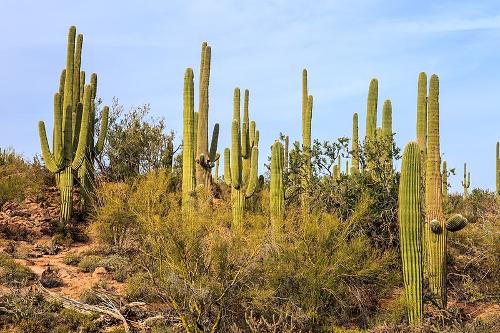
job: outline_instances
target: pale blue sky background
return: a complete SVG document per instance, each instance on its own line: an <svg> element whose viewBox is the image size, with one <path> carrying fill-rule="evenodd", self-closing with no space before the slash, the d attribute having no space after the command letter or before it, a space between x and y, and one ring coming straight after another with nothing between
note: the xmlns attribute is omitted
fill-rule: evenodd
<svg viewBox="0 0 500 333"><path fill-rule="evenodd" d="M473 187L494 188L495 143L500 137L500 1L391 1L385 0L279 1L112 1L0 0L0 147L10 146L29 157L39 152L37 121L43 118L49 126L52 122L52 97L57 87L60 70L64 67L67 29L73 23L84 36L83 70L99 73L98 95L108 104L115 95L126 107L150 102L155 114L166 118L168 127L181 134L183 73L186 67L194 67L197 74L201 41L208 41L212 47L212 71L210 91L210 121L221 123L220 152L229 143L232 108L232 93L235 86L250 89L250 111L261 132L261 163L265 162L270 144L280 131L290 134L292 140L299 139L301 119L301 70L308 67L310 93L314 94L313 137L324 140L350 135L352 114L360 113L360 134L364 136L367 88L371 77L379 78L379 111L384 99L392 98L394 126L399 147L415 137L417 76L420 71L439 74L441 81L441 148L449 167L457 167L458 175L450 179L454 190L459 190L463 162L467 161L470 168Z"/></svg>

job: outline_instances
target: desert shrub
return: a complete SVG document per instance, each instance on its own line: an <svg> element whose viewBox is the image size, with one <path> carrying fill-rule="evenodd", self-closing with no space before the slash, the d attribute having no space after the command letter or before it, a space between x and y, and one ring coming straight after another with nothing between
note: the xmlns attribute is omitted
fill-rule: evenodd
<svg viewBox="0 0 500 333"><path fill-rule="evenodd" d="M97 316L89 314L83 314L72 310L64 309L59 303L45 300L42 294L34 291L22 291L16 290L8 294L0 296L0 323L0 329L8 329L8 332L16 332L23 333L27 332L48 333L57 333L78 332L93 333L101 332L101 327L94 322Z"/></svg>
<svg viewBox="0 0 500 333"><path fill-rule="evenodd" d="M96 268L100 266L100 261L102 258L101 256L93 255L90 255L82 257L78 264L79 269L84 272L93 272Z"/></svg>
<svg viewBox="0 0 500 333"><path fill-rule="evenodd" d="M137 222L134 214L130 211L128 203L131 192L131 188L129 184L123 183L105 183L98 191L99 203L96 208L92 223L90 227L98 240L104 244L114 246L119 248L123 248L130 245L134 234L133 230L137 227Z"/></svg>
<svg viewBox="0 0 500 333"><path fill-rule="evenodd" d="M106 256L96 255L91 255L83 256L79 262L78 267L84 272L92 272L98 267L103 267L109 272L113 273L113 278L120 282L124 281L127 276L131 270L129 266L130 263L129 258L115 254Z"/></svg>
<svg viewBox="0 0 500 333"><path fill-rule="evenodd" d="M36 158L30 163L12 149L4 149L0 148L0 206L7 201L20 201L24 199L26 195L31 195L36 196L40 194L44 186L48 181L49 178L46 171L42 167L40 163Z"/></svg>
<svg viewBox="0 0 500 333"><path fill-rule="evenodd" d="M72 252L69 252L65 254L62 260L64 264L73 266L77 266L79 263L81 259L81 256Z"/></svg>
<svg viewBox="0 0 500 333"><path fill-rule="evenodd" d="M132 275L126 279L126 284L124 294L127 300L131 302L137 301L150 302L156 298L156 292L152 283L151 277L145 272L139 272Z"/></svg>
<svg viewBox="0 0 500 333"><path fill-rule="evenodd" d="M132 108L128 111L114 99L110 112L106 144L103 153L99 158L102 172L106 178L112 181L122 181L161 168L171 168L174 154L173 145L173 132L166 133L166 127L164 118L155 118L151 116L151 109L149 104Z"/></svg>
<svg viewBox="0 0 500 333"><path fill-rule="evenodd" d="M0 284L8 286L19 287L24 286L35 279L36 275L28 268L17 263L12 259L6 255L0 252Z"/></svg>

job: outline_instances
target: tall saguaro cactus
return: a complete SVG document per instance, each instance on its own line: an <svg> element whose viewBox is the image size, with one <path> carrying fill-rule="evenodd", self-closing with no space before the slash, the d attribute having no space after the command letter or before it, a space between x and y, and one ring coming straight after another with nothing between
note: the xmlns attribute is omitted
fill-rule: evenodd
<svg viewBox="0 0 500 333"><path fill-rule="evenodd" d="M359 170L359 148L358 127L358 114L354 112L353 116L352 135L352 141L351 152L352 156L351 161L351 174L356 174Z"/></svg>
<svg viewBox="0 0 500 333"><path fill-rule="evenodd" d="M467 172L467 166L465 162L464 164L464 169L463 180L461 183L463 187L463 198L465 201L468 197L468 190L470 186L470 172Z"/></svg>
<svg viewBox="0 0 500 333"><path fill-rule="evenodd" d="M308 94L307 69L303 69L302 78L302 139L303 161L303 174L301 178L302 182L303 191L301 195L302 211L304 219L306 219L309 213L309 198L306 190L309 185L312 176L311 153L312 142L311 135L312 114L313 104L313 96L309 95Z"/></svg>
<svg viewBox="0 0 500 333"><path fill-rule="evenodd" d="M184 81L183 104L183 149L182 192L182 210L184 215L186 216L192 213L194 209L195 172L194 165L195 148L194 144L195 138L195 124L194 101L194 92L193 71L191 68L187 68L185 72Z"/></svg>
<svg viewBox="0 0 500 333"><path fill-rule="evenodd" d="M417 142L420 148L421 152L421 157L425 164L425 159L427 148L427 76L425 72L421 72L418 78L417 101L417 126L416 130L417 136Z"/></svg>
<svg viewBox="0 0 500 333"><path fill-rule="evenodd" d="M239 88L235 88L234 92L233 103L234 108L231 132L231 151L228 147L224 151L224 180L228 186L231 186L231 197L233 217L233 224L236 228L241 230L243 226L244 209L246 199L250 198L255 192L257 186L258 176L258 131L255 132L254 143L251 153L250 170L249 176L247 182L244 181L243 174L242 142L240 112L240 92Z"/></svg>
<svg viewBox="0 0 500 333"><path fill-rule="evenodd" d="M279 141L275 141L272 147L271 160L270 196L270 209L271 217L272 235L275 240L278 238L282 228L284 211L284 194L283 171L284 162L283 159L283 147Z"/></svg>
<svg viewBox="0 0 500 333"><path fill-rule="evenodd" d="M367 111L366 126L365 141L367 142L375 137L376 133L377 123L377 115L378 93L378 81L375 77L370 82L367 103Z"/></svg>
<svg viewBox="0 0 500 333"><path fill-rule="evenodd" d="M423 309L422 306L422 276L423 272L422 263L422 233L420 191L421 174L420 167L420 148L416 142L410 142L405 148L403 156L399 189L399 205L398 214L400 237L400 244L402 264L408 319L410 324L415 325L421 322Z"/></svg>
<svg viewBox="0 0 500 333"><path fill-rule="evenodd" d="M439 115L439 80L437 75L432 75L430 81L429 87L428 108L428 122L426 176L426 197L425 201L426 207L426 219L427 237L428 267L429 287L439 306L446 307L446 236L445 220L442 202L442 184L440 168L441 164L440 160ZM432 225L437 225L441 232L436 232L436 228Z"/></svg>
<svg viewBox="0 0 500 333"><path fill-rule="evenodd" d="M500 206L500 142L497 142L496 145L496 194L498 203Z"/></svg>
<svg viewBox="0 0 500 333"><path fill-rule="evenodd" d="M219 124L216 123L214 126L210 148L208 144L208 131L209 91L210 70L211 56L211 47L204 41L202 47L199 84L199 97L198 120L195 128L196 132L196 142L195 146L196 152L196 181L197 185L205 185L208 189L212 182L211 171L215 164L216 159L218 159L217 151L217 147L219 131Z"/></svg>

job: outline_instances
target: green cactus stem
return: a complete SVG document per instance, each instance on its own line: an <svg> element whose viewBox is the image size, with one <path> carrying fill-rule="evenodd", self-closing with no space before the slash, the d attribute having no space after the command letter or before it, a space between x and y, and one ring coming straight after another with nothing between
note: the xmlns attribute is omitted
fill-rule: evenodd
<svg viewBox="0 0 500 333"><path fill-rule="evenodd" d="M219 163L220 159L217 159L215 163L215 180L217 184L219 180Z"/></svg>
<svg viewBox="0 0 500 333"><path fill-rule="evenodd" d="M217 147L219 131L219 123L214 125L211 143L209 149L208 140L208 123L209 119L208 115L209 107L209 85L210 75L211 53L211 48L206 42L202 42L202 48L200 69L199 98L198 119L195 127L196 131L195 147L196 149L196 184L205 186L206 190L211 187L212 181L211 171L215 164L217 157Z"/></svg>
<svg viewBox="0 0 500 333"><path fill-rule="evenodd" d="M289 168L289 136L285 136L284 141L284 157L283 155L284 161L284 170L286 170L286 172Z"/></svg>
<svg viewBox="0 0 500 333"><path fill-rule="evenodd" d="M449 218L446 223L446 229L449 231L454 232L459 231L464 228L467 224L468 222L466 218L459 214L455 214Z"/></svg>
<svg viewBox="0 0 500 333"><path fill-rule="evenodd" d="M233 217L233 226L238 230L242 230L243 226L244 211L245 205L245 200L251 197L255 192L258 180L258 140L259 136L258 131L255 131L254 142L251 153L250 170L247 182L244 181L243 176L242 138L240 120L240 92L239 88L235 88L234 92L233 103L234 108L233 115L233 119L231 129L231 151L227 147L224 152L224 179L227 185L231 187L231 198Z"/></svg>
<svg viewBox="0 0 500 333"><path fill-rule="evenodd" d="M434 74L430 79L428 103L428 122L426 173L426 200L425 198L427 228L429 228L426 235L428 262L428 269L427 270L430 290L438 305L443 308L446 307L447 300L446 289L446 231L442 200L442 184L440 168L441 164L440 157L439 116L439 78ZM434 228L430 225L438 223L442 232L438 233L432 232Z"/></svg>
<svg viewBox="0 0 500 333"><path fill-rule="evenodd" d="M358 114L354 112L353 117L352 133L351 160L351 174L356 174L359 170L359 149L358 128Z"/></svg>
<svg viewBox="0 0 500 333"><path fill-rule="evenodd" d="M463 180L461 183L463 187L463 198L465 201L468 197L468 190L470 186L470 172L467 172L467 166L465 162L464 164L464 171Z"/></svg>
<svg viewBox="0 0 500 333"><path fill-rule="evenodd" d="M420 211L420 190L421 175L420 172L420 150L417 142L410 142L405 148L403 156L399 189L399 198L398 202L399 206L398 213L401 255L408 319L410 325L417 325L421 322L423 309L422 304L422 276L423 272L422 263L422 225Z"/></svg>
<svg viewBox="0 0 500 333"><path fill-rule="evenodd" d="M272 237L275 241L278 239L283 227L284 207L284 194L283 171L283 147L279 141L275 141L272 147L270 188L270 209L271 217Z"/></svg>
<svg viewBox="0 0 500 333"><path fill-rule="evenodd" d="M377 115L378 93L378 80L374 77L370 82L367 103L367 109L366 128L365 141L369 141L369 140L374 138L376 134L377 122Z"/></svg>
<svg viewBox="0 0 500 333"><path fill-rule="evenodd" d="M383 148L386 153L385 155L384 162L386 165L388 170L391 171L393 170L392 149L392 137L393 133L392 124L392 105L390 100L386 100L383 105L382 126L381 130L382 132L384 146Z"/></svg>
<svg viewBox="0 0 500 333"><path fill-rule="evenodd" d="M303 219L306 220L309 215L310 204L307 189L310 183L312 175L311 154L312 141L311 136L312 113L313 107L313 97L308 94L307 70L303 68L302 79L302 140L303 162L301 182L302 190L301 199Z"/></svg>
<svg viewBox="0 0 500 333"><path fill-rule="evenodd" d="M425 72L420 72L418 79L417 104L417 126L416 130L417 136L417 142L420 148L421 152L421 157L425 164L425 159L427 148L427 76ZM422 171L425 173L425 170Z"/></svg>
<svg viewBox="0 0 500 333"><path fill-rule="evenodd" d="M187 68L185 72L184 81L183 104L183 149L182 192L182 209L184 216L189 216L194 210L195 171L194 166L195 131L194 95L193 71L191 68Z"/></svg>

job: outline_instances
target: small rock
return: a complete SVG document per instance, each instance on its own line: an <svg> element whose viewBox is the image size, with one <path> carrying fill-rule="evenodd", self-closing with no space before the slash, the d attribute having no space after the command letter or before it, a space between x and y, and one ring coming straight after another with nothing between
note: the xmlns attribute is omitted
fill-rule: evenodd
<svg viewBox="0 0 500 333"><path fill-rule="evenodd" d="M107 274L108 273L105 267L96 267L96 268L92 274L93 278L94 277Z"/></svg>

